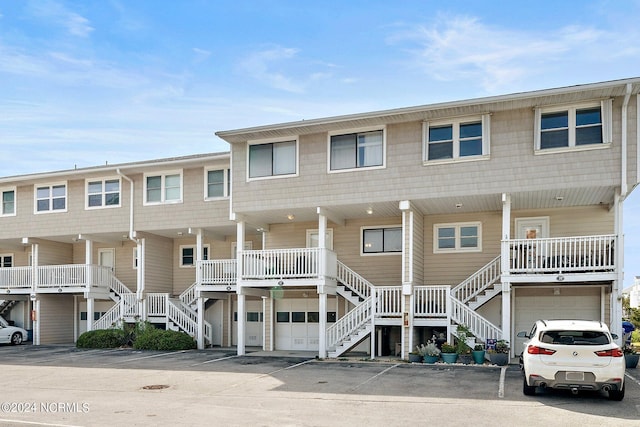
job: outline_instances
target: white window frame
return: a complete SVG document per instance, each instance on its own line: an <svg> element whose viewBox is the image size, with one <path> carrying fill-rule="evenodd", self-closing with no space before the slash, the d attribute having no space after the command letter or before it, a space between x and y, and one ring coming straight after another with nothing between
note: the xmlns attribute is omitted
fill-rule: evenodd
<svg viewBox="0 0 640 427"><path fill-rule="evenodd" d="M433 225L433 254L448 253L459 253L482 252L482 223L478 221L476 222L441 223ZM471 227L473 226L477 227L477 247L469 248L465 248L461 246L461 240L460 229L463 227ZM454 248L439 248L438 230L442 228L454 228L455 232L454 236L455 240L455 244Z"/></svg>
<svg viewBox="0 0 640 427"><path fill-rule="evenodd" d="M8 187L6 188L0 188L0 216L5 217L16 216L17 208L17 187ZM9 192L13 192L13 213L6 213L4 209L4 194Z"/></svg>
<svg viewBox="0 0 640 427"><path fill-rule="evenodd" d="M0 268L4 268L8 266L4 265L4 259L8 257L11 258L11 266L9 267L15 267L14 261L15 263L14 254L12 253L3 253L5 254L0 254Z"/></svg>
<svg viewBox="0 0 640 427"><path fill-rule="evenodd" d="M443 120L427 121L423 122L423 133L422 138L423 144L423 164L428 165L446 163L485 160L490 159L490 136L491 132L490 119L491 115L487 113L481 115L460 117ZM452 158L429 160L429 129L432 127L442 127L441 126L452 125L452 141L453 149ZM476 122L480 122L482 131L481 140L482 138L482 152L480 155L466 156L460 156L460 125Z"/></svg>
<svg viewBox="0 0 640 427"><path fill-rule="evenodd" d="M180 245L179 256L179 264L180 268L195 268L197 263L197 245ZM193 249L193 264L184 264L184 249L189 249ZM210 259L210 255L211 251L210 248L210 244L205 244L201 247L203 248L202 260L206 260Z"/></svg>
<svg viewBox="0 0 640 427"><path fill-rule="evenodd" d="M139 259L138 254L138 250L137 246L136 246L132 248L132 267L135 271L136 270L138 269Z"/></svg>
<svg viewBox="0 0 640 427"><path fill-rule="evenodd" d="M34 184L34 214L44 214L59 213L63 213L68 211L69 198L68 185L67 180L62 182L58 182L46 184ZM53 197L53 187L64 186L65 192L64 198L65 202L65 209L53 209L53 200L60 197ZM48 198L49 204L49 209L40 211L38 208L38 201L43 199L38 199L38 188L44 188L48 186L50 194Z"/></svg>
<svg viewBox="0 0 640 427"><path fill-rule="evenodd" d="M212 200L216 200L227 199L230 197L230 189L231 181L230 172L231 174L230 168L218 167L210 167L204 169L204 200L208 201ZM208 193L208 185L209 187L208 174L213 171L223 171L223 183L224 187L223 192L223 196L209 196Z"/></svg>
<svg viewBox="0 0 640 427"><path fill-rule="evenodd" d="M272 179L276 179L296 177L299 175L299 140L297 136L289 138L284 138L257 140L248 141L246 153L246 182ZM295 145L295 172L293 173L273 175L273 161L272 164L272 174L258 177L250 177L250 147L257 145L265 145L270 144L275 145L281 143L289 143L294 141Z"/></svg>
<svg viewBox="0 0 640 427"><path fill-rule="evenodd" d="M403 252L402 247L400 251L393 251L385 252L383 247L383 251L381 252L372 253L364 252L364 237L365 231L370 230L396 229L400 229L401 238L403 241L403 230L401 224L391 225L367 226L360 227L360 256L387 256L402 255Z"/></svg>
<svg viewBox="0 0 640 427"><path fill-rule="evenodd" d="M117 208L121 207L122 203L122 182L120 177L112 177L101 178L91 179L85 179L85 210L102 209ZM101 182L101 190L102 204L98 206L89 206L89 184L94 182ZM116 192L106 192L106 181L118 181L118 204L112 205L106 205L105 203L107 194L113 194ZM93 193L90 195L96 195L99 193Z"/></svg>
<svg viewBox="0 0 640 427"><path fill-rule="evenodd" d="M534 150L535 154L545 154L572 151L577 151L610 148L613 140L612 126L612 99L606 99L597 102L593 102L547 107L539 107L535 108L534 133ZM548 148L541 148L541 135L542 115L555 112L568 112L568 146L564 147ZM576 145L576 110L600 107L601 111L602 139L602 144L596 144Z"/></svg>
<svg viewBox="0 0 640 427"><path fill-rule="evenodd" d="M306 229L306 248L314 248L318 246L312 246L313 240L318 241L319 237L319 229ZM326 249L333 250L333 228L327 228L325 237L326 241Z"/></svg>
<svg viewBox="0 0 640 427"><path fill-rule="evenodd" d="M386 126L374 126L372 127L368 127L349 129L329 132L327 136L327 173L331 174L358 171L367 171L386 168L386 163L387 131ZM382 131L382 164L380 165L358 167L341 169L331 169L331 138L334 136L372 132L375 131Z"/></svg>
<svg viewBox="0 0 640 427"><path fill-rule="evenodd" d="M180 170L156 172L145 173L143 178L144 182L143 186L144 196L144 201L143 205L148 206L152 205L171 204L176 204L183 203L184 182L183 171L181 168ZM180 179L180 194L179 199L166 200L166 177L174 175L179 175ZM147 181L149 177L161 177L161 201L148 201L148 194Z"/></svg>

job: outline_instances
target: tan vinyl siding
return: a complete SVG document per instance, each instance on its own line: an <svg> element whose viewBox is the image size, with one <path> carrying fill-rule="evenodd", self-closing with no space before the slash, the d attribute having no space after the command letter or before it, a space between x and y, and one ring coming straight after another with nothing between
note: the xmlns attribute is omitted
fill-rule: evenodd
<svg viewBox="0 0 640 427"><path fill-rule="evenodd" d="M50 241L38 243L38 265L54 265L73 264L73 245L71 244Z"/></svg>
<svg viewBox="0 0 640 427"><path fill-rule="evenodd" d="M40 295L40 311L38 319L40 323L40 344L65 344L74 342L74 308L73 295Z"/></svg>
<svg viewBox="0 0 640 427"><path fill-rule="evenodd" d="M425 246L423 237L424 235L424 216L419 214L418 212L414 212L414 220L413 224L414 232L412 237L413 239L413 281L414 285L421 285L424 281L424 261Z"/></svg>
<svg viewBox="0 0 640 427"><path fill-rule="evenodd" d="M160 293L173 293L173 263L172 259L173 249L173 245L172 240L164 237L147 235L145 238L145 291L151 293L155 292Z"/></svg>

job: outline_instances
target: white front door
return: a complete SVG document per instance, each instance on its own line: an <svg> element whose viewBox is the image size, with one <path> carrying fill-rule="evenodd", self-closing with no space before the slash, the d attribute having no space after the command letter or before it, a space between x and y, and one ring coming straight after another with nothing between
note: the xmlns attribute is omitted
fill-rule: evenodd
<svg viewBox="0 0 640 427"><path fill-rule="evenodd" d="M516 218L515 223L517 238L520 239L526 239L545 238L549 237L549 217L532 217L530 218Z"/></svg>
<svg viewBox="0 0 640 427"><path fill-rule="evenodd" d="M115 248L103 248L99 249L98 256L98 265L108 267L113 271L115 268Z"/></svg>

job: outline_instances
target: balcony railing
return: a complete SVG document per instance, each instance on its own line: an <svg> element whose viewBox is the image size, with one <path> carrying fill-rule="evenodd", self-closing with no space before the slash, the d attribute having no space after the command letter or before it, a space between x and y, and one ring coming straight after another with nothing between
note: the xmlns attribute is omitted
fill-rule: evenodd
<svg viewBox="0 0 640 427"><path fill-rule="evenodd" d="M219 260L215 260L197 261L197 279L198 283L203 284L217 285L218 284L224 285L231 284L235 284L237 280L237 261L234 259L223 259Z"/></svg>
<svg viewBox="0 0 640 427"><path fill-rule="evenodd" d="M438 286L418 286L414 287L414 313L415 317L425 318L446 317L447 315L447 303L450 293L450 287L445 285Z"/></svg>
<svg viewBox="0 0 640 427"><path fill-rule="evenodd" d="M40 266L36 267L36 279L35 286L36 290L42 290L56 288L75 288L104 287L109 288L112 284L114 276L110 268L97 265L75 264L68 265L54 265ZM34 267L6 267L0 269L0 288L5 289L33 289L33 278Z"/></svg>
<svg viewBox="0 0 640 427"><path fill-rule="evenodd" d="M301 279L310 279L322 277L336 278L337 272L337 258L335 253L327 249L313 248L294 248L290 249L254 250L241 251L242 263L242 280L281 279L294 278Z"/></svg>
<svg viewBox="0 0 640 427"><path fill-rule="evenodd" d="M617 240L616 235L599 235L595 236L586 236L553 238L515 239L503 241L503 251L510 253L509 268L509 273L546 273L569 272L607 272L614 271L616 266L615 251Z"/></svg>

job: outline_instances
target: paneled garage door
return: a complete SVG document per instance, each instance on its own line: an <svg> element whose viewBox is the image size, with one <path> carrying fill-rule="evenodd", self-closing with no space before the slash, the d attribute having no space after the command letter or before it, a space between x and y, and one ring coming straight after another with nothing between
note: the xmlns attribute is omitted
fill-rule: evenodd
<svg viewBox="0 0 640 427"><path fill-rule="evenodd" d="M308 298L303 299L281 299L275 301L275 346L276 350L306 350L310 351L319 349L319 324L318 299Z"/></svg>
<svg viewBox="0 0 640 427"><path fill-rule="evenodd" d="M545 288L529 289L520 287L514 288L515 296L515 302L512 308L515 315L515 322L514 335L520 331L530 331L534 321L541 319L574 319L601 320L600 288L590 287L561 287L555 288L560 295L554 295L554 288ZM521 354L523 339L516 338L515 347L515 354Z"/></svg>

